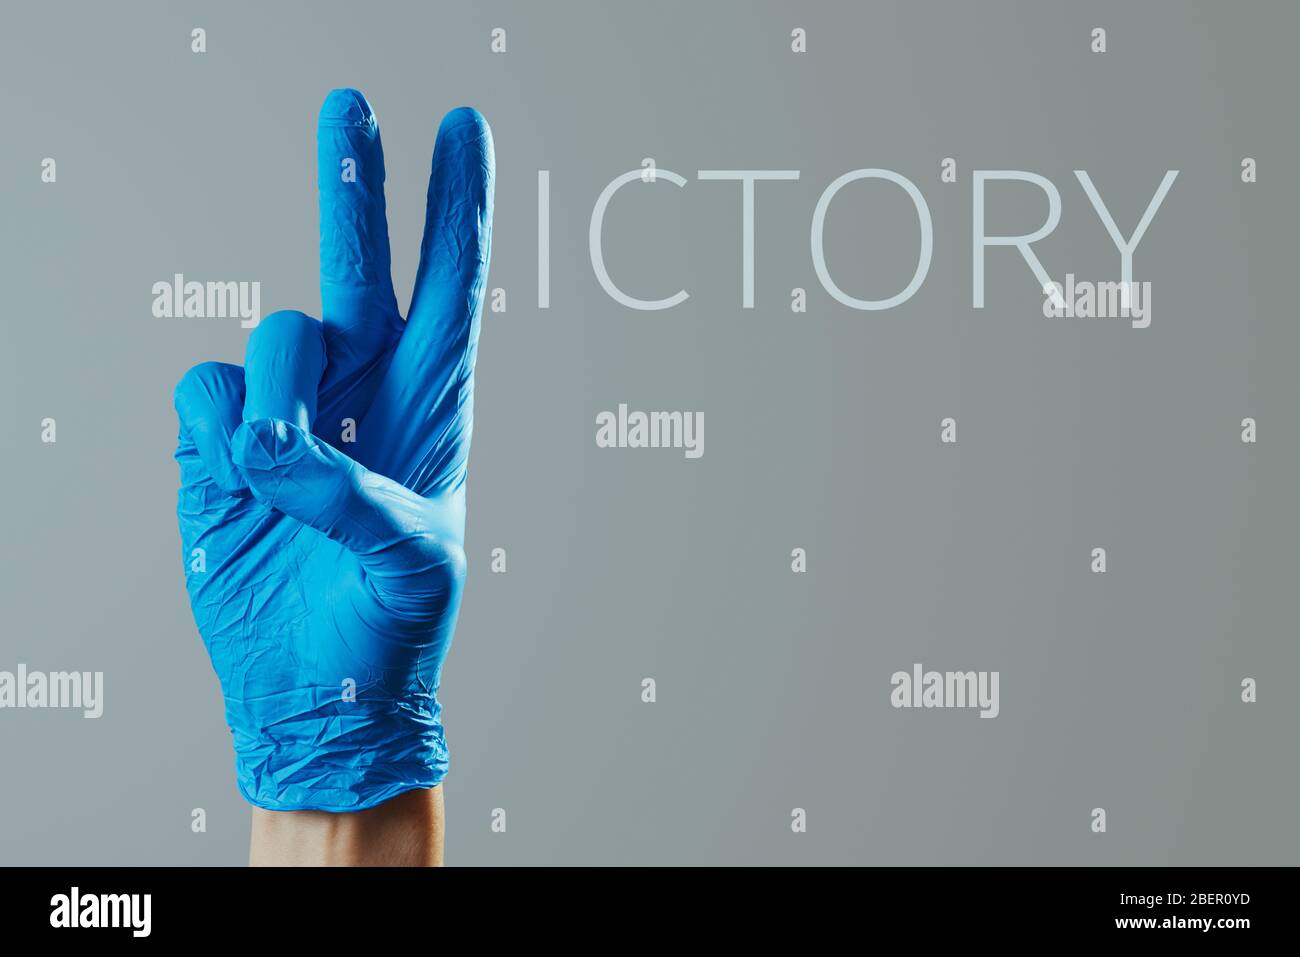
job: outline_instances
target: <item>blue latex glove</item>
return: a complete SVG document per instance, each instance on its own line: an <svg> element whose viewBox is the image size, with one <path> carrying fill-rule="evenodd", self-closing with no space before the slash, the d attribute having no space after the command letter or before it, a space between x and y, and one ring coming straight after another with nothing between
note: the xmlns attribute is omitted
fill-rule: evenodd
<svg viewBox="0 0 1300 957"><path fill-rule="evenodd" d="M348 811L371 807L408 790L436 786L447 772L447 755L437 691L458 613L464 578L465 482L472 427L473 376L490 242L494 168L491 133L479 113L462 107L443 119L434 149L421 258L408 319L400 318L391 279L380 133L369 103L355 90L334 90L321 108L318 132L322 322L294 311L269 314L250 334L244 367L206 362L189 371L176 388L181 480L178 514L191 607L221 684L234 745L239 789L248 801L266 809Z"/></svg>

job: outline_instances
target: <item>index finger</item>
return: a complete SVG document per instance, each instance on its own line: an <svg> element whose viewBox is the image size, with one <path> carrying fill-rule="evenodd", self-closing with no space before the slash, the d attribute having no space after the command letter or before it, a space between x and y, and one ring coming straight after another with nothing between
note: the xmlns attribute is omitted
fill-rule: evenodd
<svg viewBox="0 0 1300 957"><path fill-rule="evenodd" d="M447 113L437 134L427 198L426 226L410 313L385 376L367 416L380 427L368 426L358 448L368 465L424 495L459 486L464 480L472 428L474 372L482 303L490 255L495 167L492 135L484 118L474 109L462 107Z"/></svg>

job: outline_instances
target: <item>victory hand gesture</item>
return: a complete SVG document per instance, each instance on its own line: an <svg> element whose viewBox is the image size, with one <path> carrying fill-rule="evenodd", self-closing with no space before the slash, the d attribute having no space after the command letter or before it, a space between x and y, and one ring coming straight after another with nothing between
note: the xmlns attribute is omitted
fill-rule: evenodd
<svg viewBox="0 0 1300 957"><path fill-rule="evenodd" d="M248 801L266 809L347 811L369 808L408 790L436 786L447 771L447 754L437 694L443 662L454 632L464 581L465 486L472 427L474 368L490 245L494 168L492 137L484 118L468 107L451 111L441 123L434 150L420 263L407 319L399 315L390 272L382 148L375 115L359 91L334 90L321 108L318 135L322 320L295 311L269 314L250 335L244 367L208 362L191 369L176 387L181 478L178 512L190 605L221 684L234 745L239 788Z"/></svg>

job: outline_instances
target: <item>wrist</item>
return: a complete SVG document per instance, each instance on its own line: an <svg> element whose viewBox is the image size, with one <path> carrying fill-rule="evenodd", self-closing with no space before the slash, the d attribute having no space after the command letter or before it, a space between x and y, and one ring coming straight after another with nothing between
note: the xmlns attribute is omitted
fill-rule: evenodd
<svg viewBox="0 0 1300 957"><path fill-rule="evenodd" d="M250 866L441 866L443 853L443 798L441 786L408 791L370 809L349 812L301 811L274 811L253 807Z"/></svg>

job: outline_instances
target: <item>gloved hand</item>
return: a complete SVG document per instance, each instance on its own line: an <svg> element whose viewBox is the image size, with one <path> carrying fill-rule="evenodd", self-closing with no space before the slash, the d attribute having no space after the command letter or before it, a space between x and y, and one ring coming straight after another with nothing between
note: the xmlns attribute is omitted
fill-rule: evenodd
<svg viewBox="0 0 1300 957"><path fill-rule="evenodd" d="M436 692L458 613L466 567L463 549L466 473L472 426L474 368L490 242L494 170L492 138L484 118L468 107L449 112L439 128L434 152L421 257L408 319L402 322L393 290L383 188L384 165L377 121L365 98L355 90L334 90L321 108L318 131L322 321L291 311L269 314L250 334L244 367L206 362L189 371L176 387L181 481L178 514L191 607L223 689L241 793L254 805L275 810L360 811L409 790L437 785L447 771L447 753Z"/></svg>

